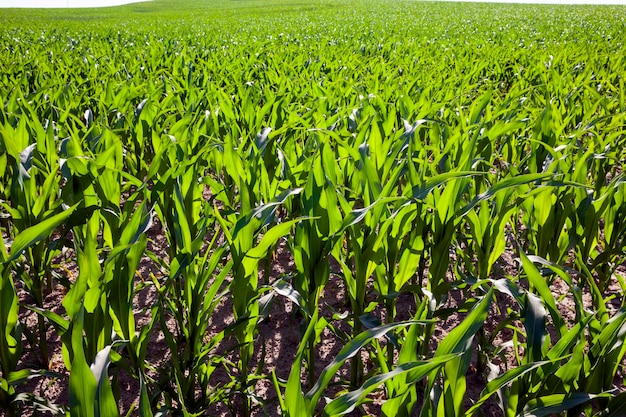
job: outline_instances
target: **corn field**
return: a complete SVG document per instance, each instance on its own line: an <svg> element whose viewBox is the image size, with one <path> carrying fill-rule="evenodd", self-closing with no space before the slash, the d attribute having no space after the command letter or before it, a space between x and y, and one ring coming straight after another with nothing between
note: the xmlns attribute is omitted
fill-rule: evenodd
<svg viewBox="0 0 626 417"><path fill-rule="evenodd" d="M625 7L603 7L434 3L411 1L238 1L161 0L118 8L76 11L1 10L0 35L0 415L140 416L261 415L306 416L626 416L626 300L626 94ZM269 361L268 342L281 343L280 332L269 334L264 326L280 318L297 332L287 359ZM57 403L32 386L61 386L67 394ZM120 395L131 386L133 400L124 405Z"/></svg>

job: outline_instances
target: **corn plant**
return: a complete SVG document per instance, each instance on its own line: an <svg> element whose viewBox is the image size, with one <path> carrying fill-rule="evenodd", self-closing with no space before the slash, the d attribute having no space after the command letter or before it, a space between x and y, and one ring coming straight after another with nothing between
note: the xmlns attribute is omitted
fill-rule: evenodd
<svg viewBox="0 0 626 417"><path fill-rule="evenodd" d="M161 327L168 347L172 353L170 370L159 383L165 385L160 388L170 407L175 400L183 413L196 413L214 402L226 399L223 391L212 390L212 374L223 359L214 354L217 345L224 337L225 329L207 341L209 320L225 291L225 280L232 266L232 261L222 266L225 247L215 244L220 234L215 233L208 246L204 246L204 235L213 223L207 222L207 225L200 227L199 234L185 243L189 246L184 257L176 257L171 264L171 274L163 285L155 280L155 284L159 290ZM169 330L165 318L173 315L176 325L176 331ZM181 229L188 229L184 215L179 222Z"/></svg>
<svg viewBox="0 0 626 417"><path fill-rule="evenodd" d="M278 404L286 415L365 413L391 415L481 415L485 404L495 399L503 415L623 415L626 398L619 380L624 371L624 165L626 148L623 31L620 8L495 5L377 1L306 5L287 0L274 4L181 1L165 0L99 12L0 10L0 228L4 245L1 257L0 400L7 413L49 412L88 415L119 415L118 379L125 373L139 381L137 414L201 414L223 404L237 414L260 414ZM270 378L261 323L275 294L289 298L303 315L303 329L288 381L275 380L265 399L253 392L259 382ZM55 406L25 390L23 382L42 375L68 387L70 402ZM326 315L331 279L344 285L346 314ZM346 345L323 370L318 357L328 336ZM60 352L71 380L42 369ZM221 328L208 328L220 306L232 309L231 320ZM474 366L482 394L472 397L467 372ZM150 343L160 343L167 353L162 362L149 357ZM143 311L138 311L138 298L149 288L155 290ZM274 262L285 259L287 273L275 280ZM451 317L460 320L457 328L438 335ZM23 314L37 314L37 325L24 326ZM51 335L62 341L58 353L47 345ZM564 313L559 296L570 301L573 312ZM504 263L515 257L521 268Z"/></svg>
<svg viewBox="0 0 626 417"><path fill-rule="evenodd" d="M293 240L293 251L297 274L292 281L292 285L302 299L307 327L312 315L316 314L319 307L321 294L330 276L329 258L333 248L339 240L340 232L343 220L339 206L336 188L336 178L333 154L328 144L323 143L318 155L313 159L312 171L300 196L302 206L300 213L308 217L297 224ZM315 335L305 342L309 344L306 353L309 387L313 386L315 378Z"/></svg>
<svg viewBox="0 0 626 417"><path fill-rule="evenodd" d="M62 209L57 180L58 161L48 156L55 153L55 147L53 127L50 123L46 130L37 119L29 126L23 118L16 128L6 125L2 135L12 174L10 185L9 200L4 206L11 217L11 232L14 236L27 230L35 231L43 222L50 221L59 225L63 220L56 222L54 217L62 214ZM49 236L41 236L25 248L19 265L20 277L33 298L33 305L43 309L45 292L52 290L53 282L52 258L60 252L53 243L52 230L48 230ZM49 353L47 348L46 331L47 326L43 317L39 317L37 329L29 338L32 343L36 343L40 348L42 366L48 367ZM40 141L30 143L29 138L31 134L36 137L43 137ZM23 111L32 113L32 109L25 107ZM26 331L30 336L32 328ZM66 219L70 214L61 216Z"/></svg>
<svg viewBox="0 0 626 417"><path fill-rule="evenodd" d="M290 416L302 416L314 414L317 406L333 377L345 361L357 355L363 347L388 333L396 328L424 324L419 321L410 321L384 325L363 331L344 346L331 363L324 368L314 386L306 393L302 388L300 378L303 357L307 344L302 342L299 348L287 382L285 386L284 397L280 399L281 408L284 414ZM434 372L455 355L449 355L431 362L412 361L404 363L394 370L380 376L372 378L364 383L362 387L342 396L327 404L324 408L324 415L342 415L352 410L362 401L366 394L372 391L385 381L409 375L408 386L426 376L429 372ZM318 318L317 311L312 316L303 341L307 341L313 334ZM273 379L277 390L281 391L279 382L274 372Z"/></svg>
<svg viewBox="0 0 626 417"><path fill-rule="evenodd" d="M232 258L233 280L230 286L232 295L235 324L233 332L240 346L238 366L240 382L240 389L243 395L243 413L247 416L250 412L249 383L253 380L249 374L251 361L254 350L253 344L256 334L256 325L259 319L259 303L258 264L265 257L272 246L282 237L290 231L298 219L271 225L275 215L276 208L289 197L301 193L301 189L287 191L276 197L274 201L258 207L236 218L236 222L232 225L215 210L215 214L224 234ZM261 232L263 236L257 241Z"/></svg>
<svg viewBox="0 0 626 417"><path fill-rule="evenodd" d="M2 302L2 310L0 313L0 318L4 330L1 335L0 342L0 362L2 374L0 381L1 386L0 391L0 407L7 412L8 415L16 415L16 404L14 403L16 392L11 380L11 376L16 371L22 348L21 333L21 325L19 321L18 310L18 300L9 266L5 263L8 258L4 243L4 238L0 238L2 241L2 249L0 249L1 262L0 267L1 276L0 291Z"/></svg>
<svg viewBox="0 0 626 417"><path fill-rule="evenodd" d="M525 353L524 357L518 357L519 365L502 374L493 365L490 380L477 403L467 411L472 416L488 398L498 393L499 404L505 415L516 415L521 412L532 412L542 414L558 412L577 416L583 409L586 415L594 415L593 408L607 409L618 407L622 400L610 394L617 364L613 358L624 354L621 348L624 322L621 313L615 316L607 326L597 333L593 331L595 321L604 319L601 313L584 311L581 294L575 296L576 307L580 318L578 323L568 330L556 306L556 302L539 271L528 256L520 252L522 264L532 288L528 291L505 279L495 283L496 288L516 300L521 309L520 314L524 324L524 343L515 335L513 346L516 350L523 344ZM544 259L533 256L532 260L539 262L546 266L550 274L557 275L570 285L575 285L566 269ZM558 340L551 341L547 333L547 317L549 313L558 333ZM609 363L597 362L597 356L582 353L587 348L594 352L606 352Z"/></svg>

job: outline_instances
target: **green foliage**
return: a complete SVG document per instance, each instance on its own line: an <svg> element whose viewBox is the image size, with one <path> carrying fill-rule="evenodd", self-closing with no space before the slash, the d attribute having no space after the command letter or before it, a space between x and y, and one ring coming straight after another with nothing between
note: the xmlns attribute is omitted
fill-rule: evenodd
<svg viewBox="0 0 626 417"><path fill-rule="evenodd" d="M230 1L162 0L100 10L1 10L0 47L0 203L0 406L7 415L20 415L25 409L84 416L119 415L121 376L138 381L138 415L202 415L223 404L237 415L263 414L272 406L267 398L276 397L283 414L293 416L360 414L444 416L480 415L496 403L503 415L623 416L626 399L623 386L626 328L625 90L622 8L598 7L374 1ZM291 302L301 323L299 347L293 360L272 371L265 362L263 323L276 300ZM49 334L58 336L68 377L69 404L54 405L24 390L24 382L35 377L52 378ZM332 340L344 346L333 358L320 358L321 345ZM274 389L264 400L254 393L259 380L271 380ZM474 399L466 388L473 372L484 390ZM345 294L340 306L328 304L337 287ZM159 343L164 357L148 356L150 343ZM280 276L271 271L278 257L286 269ZM216 312L229 311L231 320L216 322ZM28 311L37 314L37 322L23 320ZM37 361L23 362L30 352Z"/></svg>

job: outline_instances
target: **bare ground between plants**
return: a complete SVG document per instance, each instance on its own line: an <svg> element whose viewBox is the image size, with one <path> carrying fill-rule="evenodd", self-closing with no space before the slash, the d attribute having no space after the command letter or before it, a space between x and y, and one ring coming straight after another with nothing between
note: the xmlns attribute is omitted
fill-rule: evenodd
<svg viewBox="0 0 626 417"><path fill-rule="evenodd" d="M289 299L277 296L269 314L259 325L253 366L264 364L260 372L268 377L259 380L255 388L253 404L253 416L280 416L281 412L276 391L271 380L273 371L280 379L287 380L301 339L301 316L294 304ZM18 392L28 393L60 405L69 405L68 381L70 375L64 365L60 338L51 326L47 333L51 352L49 370L56 376L34 378L27 384L18 388ZM321 302L321 314L335 327L348 331L349 327L345 320L333 318L333 314L346 313L349 309L342 280L338 273L331 273L331 277L324 290ZM343 346L341 340L327 328L317 348L316 377L330 363ZM123 371L118 378L120 402L120 410L123 416L138 403L139 383ZM136 293L136 317L138 329L150 321L150 307L159 300L154 286L148 285ZM486 383L486 372L477 369L477 351L473 355L473 363L467 375L466 409L479 398ZM147 357L152 367L166 366L170 354L165 343L163 334L157 324L151 337ZM550 287L558 303L558 309L571 327L575 318L573 297L568 296L568 285L557 278ZM272 282L294 271L293 260L283 240L276 251L275 261L270 265L268 282ZM514 301L498 293L483 328L488 336L494 331L499 321L506 317L508 308L513 308ZM226 328L233 321L231 300L224 298L211 318L209 328L216 333ZM455 313L437 323L431 342L432 350L454 328L462 321L466 315ZM501 257L493 273L498 278L517 275L519 267L512 252L508 251ZM167 242L159 227L154 227L149 233L150 238L148 249L162 258L167 255ZM41 363L37 346L31 346L26 339L20 368L36 369ZM415 303L412 294L402 294L397 303L398 320L410 319L415 311ZM63 315L62 301L65 294L64 287L59 286L47 294L44 307ZM37 322L36 314L22 306L30 302L25 291L20 290L20 319L24 326L34 329ZM349 415L380 415L380 405L384 397L382 392L375 392L371 397L372 401ZM156 276L166 272L156 270L154 264L145 256L138 272L137 282L150 283L150 272ZM613 278L608 291L614 297L609 306L615 312L624 302L624 295L617 280ZM238 415L240 410L230 408L223 404L217 404L206 410L208 416ZM496 417L503 415L494 400L490 399L481 409L484 415ZM456 308L464 302L462 291L452 291L444 308ZM61 260L70 281L78 272L75 260L68 256ZM513 332L506 328L493 338L494 347L509 342ZM514 352L509 349L506 360L498 364L502 370L515 366ZM216 351L216 355L226 354L228 346L234 343L226 338ZM226 383L229 377L226 372L216 372L215 384ZM362 358L367 371L374 368L367 353L362 350ZM349 371L346 363L341 369L336 379L347 380ZM24 410L23 416L47 414L27 406ZM586 292L583 299L587 307L591 305L591 296ZM623 375L619 374L615 382L616 386L623 386ZM373 313L384 321L384 311L378 309ZM626 272L626 267L622 266L617 271L623 276ZM374 292L370 290L369 301L374 301ZM547 327L554 341L554 328ZM331 270L340 271L336 265L331 265ZM261 272L260 282L266 280ZM517 323L518 328L523 329L523 324ZM474 350L478 346L474 340Z"/></svg>

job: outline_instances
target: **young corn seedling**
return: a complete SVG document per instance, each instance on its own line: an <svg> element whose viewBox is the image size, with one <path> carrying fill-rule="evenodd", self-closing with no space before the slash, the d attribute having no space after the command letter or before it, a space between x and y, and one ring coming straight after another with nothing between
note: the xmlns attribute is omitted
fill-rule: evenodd
<svg viewBox="0 0 626 417"><path fill-rule="evenodd" d="M460 222L464 220L468 226L471 241L464 242L469 245L461 256L465 261L468 271L474 271L476 278L484 279L490 276L493 266L506 249L505 227L517 212L518 204L526 199L528 195L522 195L522 191L526 190L529 184L538 182L548 178L548 174L525 174L523 175L515 175L497 182L490 187L484 192L477 195L466 205L457 212L457 217Z"/></svg>
<svg viewBox="0 0 626 417"><path fill-rule="evenodd" d="M598 212L605 210L602 217L603 223L603 232L604 238L601 244L602 252L596 255L590 262L590 269L596 273L598 277L598 284L600 291L604 292L607 288L609 282L619 265L623 265L625 259L626 239L626 202L624 196L626 189L626 182L623 176L619 175L608 184L606 192L599 198L600 202L594 204ZM584 257L579 261L585 262Z"/></svg>
<svg viewBox="0 0 626 417"><path fill-rule="evenodd" d="M367 284L375 269L378 254L374 250L374 244L377 236L374 232L374 227L379 223L369 212L378 204L382 205L385 201L379 200L373 204L362 209L356 209L350 212L344 220L341 230L345 231L347 243L346 247L347 251L344 256L338 249L334 251L334 256L342 267L343 276L351 306L352 326L352 338L360 334L363 328L362 324L359 318L369 310L370 306L366 305ZM351 358L351 368L350 387L355 388L362 382L363 374L363 366L361 357L356 355Z"/></svg>
<svg viewBox="0 0 626 417"><path fill-rule="evenodd" d="M300 379L304 354L307 347L306 341L313 336L318 318L317 309L313 314L299 348L284 390L284 397L280 395L279 400L282 412L287 416L305 416L314 415L320 401L340 367L348 360L358 354L362 348L396 329L424 324L424 322L417 320L384 325L365 330L346 344L329 365L324 368L314 386L307 393L303 390ZM393 370L370 378L360 387L348 393L339 396L324 407L323 416L330 416L342 415L351 411L363 401L367 395L383 383L391 381L401 382L402 378L406 378L408 388L430 373L435 372L447 361L451 359L457 355L443 355L435 361L411 361L403 363ZM273 379L277 392L281 392L279 381L274 372Z"/></svg>
<svg viewBox="0 0 626 417"><path fill-rule="evenodd" d="M406 124L405 129L412 138L410 142L407 162L408 174L408 184L412 189L404 193L411 199L425 204L424 217L428 239L425 244L429 259L427 289L433 294L437 304L441 302L449 286L446 276L450 262L449 250L455 234L456 211L460 208L471 181L470 177L477 174L472 169L472 157L480 130L474 127L475 131L469 141L462 140L460 132L450 133L448 128L434 124L428 130L420 129L425 121L419 121L412 125ZM428 149L420 144L424 133L436 137L437 142ZM432 152L437 160L438 171L433 168L435 164L425 164L426 152Z"/></svg>
<svg viewBox="0 0 626 417"><path fill-rule="evenodd" d="M175 401L183 413L198 413L214 402L226 400L224 393L213 387L212 374L222 361L214 352L218 344L224 337L224 330L207 339L211 316L224 295L226 286L225 280L232 267L232 260L224 265L225 247L217 244L221 233L215 233L208 245L205 241L205 235L216 224L207 217L192 241L187 242L190 246L184 257L178 257L172 260L170 266L170 274L164 284L160 284L155 279L155 284L159 290L161 329L165 336L165 341L171 353L171 368L160 376L163 381L175 385L175 395L166 402ZM169 315L175 319L176 330L171 332L165 320ZM181 230L188 229L185 216L179 216L178 221ZM164 394L169 395L171 388L163 387Z"/></svg>
<svg viewBox="0 0 626 417"><path fill-rule="evenodd" d="M56 159L50 160L50 154L56 154L53 129L51 123L45 131L37 118L28 126L26 118L21 118L16 130L9 126L5 126L3 145L7 152L12 177L10 182L9 201L3 204L11 219L11 228L6 231L15 236L28 230L32 233L37 230L48 230L49 235L44 236L40 233L22 252L15 269L31 296L34 307L43 308L46 291L52 291L53 281L52 258L61 251L54 241L53 231L40 226L46 222L62 224L54 219L63 212L58 181L58 163ZM31 334L31 329L25 329L31 344L39 346L41 365L48 368L49 358L46 336L47 325L44 318L39 316L35 334ZM28 141L31 134L40 139L30 145ZM17 259L12 251L12 258ZM67 218L69 214L61 216Z"/></svg>
<svg viewBox="0 0 626 417"><path fill-rule="evenodd" d="M387 343L384 350L378 340L373 341L375 355L378 360L381 375L375 375L362 386L372 386L371 382L376 381L376 384L383 382L385 387L386 400L380 408L384 416L411 416L418 400L418 383L425 383L421 380L422 376L416 376L413 370L414 365L421 363L431 368L425 372L429 374L440 360L433 361L429 360L424 361L419 353L425 349L421 346L430 342L424 338L425 325L432 323L433 319L426 318L433 313L429 311L430 300L426 295L418 305L412 320L416 322L405 329L400 328L401 336L395 338L392 334L386 335ZM393 345L400 345L396 364L395 355L389 365L389 351L394 352ZM349 394L344 396L354 401L354 397ZM391 376L391 378L384 377L385 373ZM384 354L385 348L387 353L386 358ZM451 360L453 356L444 360ZM403 373L408 369L409 373ZM363 399L359 397L359 401Z"/></svg>
<svg viewBox="0 0 626 417"><path fill-rule="evenodd" d="M81 305L71 325L71 339L72 355L70 371L69 392L70 414L74 416L83 417L102 416L100 415L116 416L120 415L116 399L115 399L109 378L108 371L112 346L108 345L97 354L92 364L85 358L83 328L83 319L84 311Z"/></svg>
<svg viewBox="0 0 626 417"><path fill-rule="evenodd" d="M570 239L565 226L569 218L574 215L574 207L572 203L573 195L570 187L560 187L555 189L552 185L547 184L535 188L527 194L522 204L523 214L522 221L530 232L527 239L533 244L528 250L535 249L538 256L544 257L556 263L560 262L564 259L571 248Z"/></svg>
<svg viewBox="0 0 626 417"><path fill-rule="evenodd" d="M366 306L366 296L368 283L381 260L380 246L378 229L385 221L389 215L388 203L402 198L393 196L399 185L399 180L403 167L401 163L396 166L388 174L387 182L383 185L378 175L368 143L364 142L356 149L347 144L340 144L340 148L350 156L354 162L356 170L352 174L353 191L357 201L351 204L348 199L340 200L345 212L349 211L344 220L340 230L345 234L346 249L336 246L333 253L336 259L342 267L344 281L352 310L353 337L359 334L363 327L360 319L372 306ZM363 372L361 360L359 355L352 357L350 383L352 388L356 388L362 382ZM358 208L362 204L364 208Z"/></svg>
<svg viewBox="0 0 626 417"><path fill-rule="evenodd" d="M18 299L11 273L10 263L7 263L8 256L3 236L0 236L0 243L2 243L0 250L0 299L2 303L0 307L0 324L3 330L0 333L0 407L9 417L18 416L18 408L16 402L16 392L13 380L21 354L22 346L21 324L19 320L18 311Z"/></svg>
<svg viewBox="0 0 626 417"><path fill-rule="evenodd" d="M428 384L423 397L431 399L425 401L421 411L421 415L432 415L459 416L463 415L463 401L466 390L466 374L471 362L472 342L476 334L483 325L494 296L494 289L490 288L485 295L476 299L467 316L440 342L433 356L433 360L453 354L457 355L454 359L447 360L442 370L442 382L437 384L437 374L435 370L428 376Z"/></svg>
<svg viewBox="0 0 626 417"><path fill-rule="evenodd" d="M375 288L381 297L385 307L385 319L387 323L395 323L396 313L396 304L398 297L403 291L407 291L405 288L415 276L423 261L424 253L424 224L421 220L419 210L424 206L419 204L400 204L398 208L381 224L376 244L377 250L383 250L385 255L382 261L382 267L377 268L375 272ZM386 345L386 367L390 369L394 362L394 346L391 342ZM429 298L425 295L421 301L423 302Z"/></svg>
<svg viewBox="0 0 626 417"><path fill-rule="evenodd" d="M515 205L511 204L492 210L489 202L485 201L479 205L478 213L474 210L470 211L466 216L466 221L469 226L472 242L465 251L463 251L466 264L471 275L482 278L489 277L493 267L506 248L506 243L505 228L511 217L515 212Z"/></svg>
<svg viewBox="0 0 626 417"><path fill-rule="evenodd" d="M564 268L536 256L530 257L520 253L525 274L531 286L528 292L508 278L493 282L496 288L516 301L520 308L525 332L522 337L526 340L522 343L516 335L521 330L514 327L513 347L517 353L523 348L524 356L515 355L519 365L501 374L498 366L491 366L490 380L478 401L466 412L470 416L475 415L481 406L492 396L497 393L500 407L507 416L514 416L520 413L532 413L536 415L548 415L556 412L565 415L596 415L595 410L602 410L599 415L610 409L618 409L623 400L609 393L618 367L616 359L624 355L622 344L624 336L624 316L621 311L596 333L592 330L604 316L585 309L580 291L574 286L572 278ZM560 315L554 297L533 261L539 262L570 285L575 300L578 319L576 324L569 329ZM548 313L556 329L559 338L553 343L547 335Z"/></svg>
<svg viewBox="0 0 626 417"><path fill-rule="evenodd" d="M319 153L313 160L312 169L304 189L300 195L301 206L300 213L308 217L297 224L293 240L292 250L297 273L293 280L292 285L302 298L304 303L306 326L312 314L317 314L321 292L328 281L330 274L329 257L333 248L340 239L339 231L342 225L342 214L339 208L336 186L336 180L334 159L329 144L323 143ZM314 333L309 340L304 340L308 346L306 353L309 387L313 386L315 379L315 358L316 354L315 345L316 336Z"/></svg>
<svg viewBox="0 0 626 417"><path fill-rule="evenodd" d="M145 208L145 201L133 210L137 195L127 200L117 220L125 225L122 233L112 235L114 246L98 249L99 232L101 225L100 211L96 211L88 220L86 225L73 227L74 233L82 238L77 240L76 250L79 270L78 277L64 298L63 305L68 316L67 320L51 312L45 311L40 313L52 321L61 335L64 359L70 372L70 409L78 415L91 415L100 413L115 415L119 413L118 398L113 395L116 390L116 377L111 388L108 376L108 365L112 360L116 365L115 376L121 368L140 380L140 415L151 415L144 382L146 369L145 360L148 337L154 323L154 317L139 333L136 328L134 314L136 284L135 280L140 258L144 252L146 244L145 230L150 226L151 217ZM122 231L120 224L111 225L110 230ZM125 349L111 349L119 345ZM85 386L81 385L80 380L85 380Z"/></svg>
<svg viewBox="0 0 626 417"><path fill-rule="evenodd" d="M254 351L254 345L259 317L259 304L258 265L280 238L287 234L300 219L296 219L271 226L275 218L277 207L283 203L288 197L301 193L302 189L286 190L270 202L237 217L234 224L227 218L222 217L216 207L214 211L226 239L232 261L232 269L233 279L230 285L235 323L233 327L233 332L239 344L239 358L238 367L241 393L243 394L243 412L246 417L250 412L249 384L252 379L250 373L250 364Z"/></svg>

